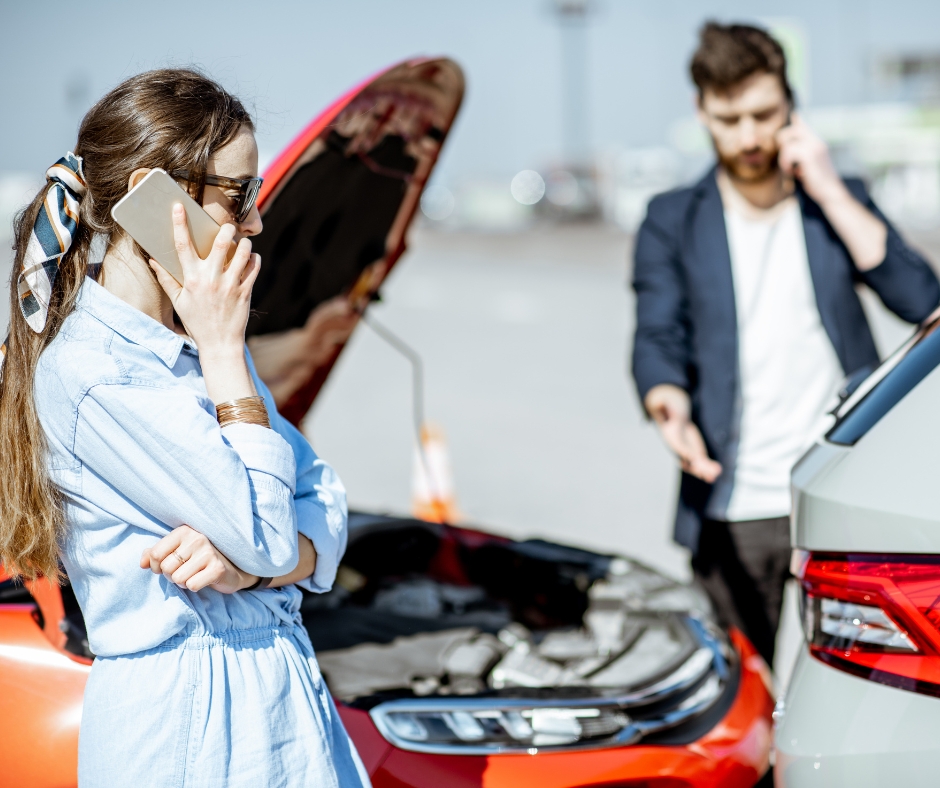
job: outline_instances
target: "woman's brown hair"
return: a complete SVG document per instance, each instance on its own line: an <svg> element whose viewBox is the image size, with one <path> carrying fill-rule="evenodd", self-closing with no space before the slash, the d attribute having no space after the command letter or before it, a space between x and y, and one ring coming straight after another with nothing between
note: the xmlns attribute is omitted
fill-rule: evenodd
<svg viewBox="0 0 940 788"><path fill-rule="evenodd" d="M74 308L77 296L88 271L90 247L96 233L115 239L122 233L111 217L111 207L126 194L131 173L140 168L187 169L194 177L188 188L194 199L201 200L208 160L212 154L233 139L242 126L254 127L242 103L205 75L191 69L159 69L128 78L98 101L82 119L74 153L82 158L87 189L80 208L78 225L69 251L63 256L51 295L48 316L43 332L35 334L21 313L16 283L32 229L49 186L48 182L14 221L15 259L10 296L10 330L0 386L0 559L7 574L33 580L40 575L60 580L58 556L65 525L63 501L48 472L46 442L34 403L33 388L38 359Z"/></svg>

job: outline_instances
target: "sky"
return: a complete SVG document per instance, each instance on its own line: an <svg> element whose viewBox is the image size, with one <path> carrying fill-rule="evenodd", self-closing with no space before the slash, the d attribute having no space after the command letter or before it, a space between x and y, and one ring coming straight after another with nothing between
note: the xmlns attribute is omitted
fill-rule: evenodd
<svg viewBox="0 0 940 788"><path fill-rule="evenodd" d="M96 98L127 76L156 66L197 64L246 101L257 117L259 143L263 156L273 156L328 103L370 73L413 55L448 55L460 63L467 76L468 95L434 178L445 184L465 179L510 176L521 169L544 167L560 159L562 144L561 44L551 0L371 0L206 3L178 0L142 2L91 0L82 3L0 0L0 98L4 119L0 132L0 173L42 171L71 147L80 117ZM596 0L588 29L587 99L589 140L594 149L664 144L674 121L691 113L692 91L686 71L698 28L706 18L751 22L785 18L803 28L808 46L809 92L803 104L827 105L880 99L870 65L886 52L940 52L940 3L923 0L791 0L785 3L754 0Z"/></svg>

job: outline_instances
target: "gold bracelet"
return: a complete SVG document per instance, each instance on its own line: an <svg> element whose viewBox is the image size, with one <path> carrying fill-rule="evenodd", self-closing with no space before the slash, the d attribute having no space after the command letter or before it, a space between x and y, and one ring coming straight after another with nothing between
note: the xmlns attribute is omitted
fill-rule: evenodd
<svg viewBox="0 0 940 788"><path fill-rule="evenodd" d="M221 428L236 423L243 423L256 424L270 429L270 421L263 397L259 396L250 396L221 403L216 406L217 418Z"/></svg>

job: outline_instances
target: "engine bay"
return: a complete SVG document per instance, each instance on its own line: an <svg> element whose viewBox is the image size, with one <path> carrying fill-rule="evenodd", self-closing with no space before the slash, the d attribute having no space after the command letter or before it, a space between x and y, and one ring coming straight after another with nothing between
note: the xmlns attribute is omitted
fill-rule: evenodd
<svg viewBox="0 0 940 788"><path fill-rule="evenodd" d="M331 693L342 701L367 708L389 699L457 696L540 697L601 697L633 692L654 685L686 663L700 647L689 621L709 621L712 615L706 595L692 586L680 584L637 562L538 540L515 541L480 532L415 520L350 514L350 542L333 591L323 595L306 594L301 611Z"/></svg>

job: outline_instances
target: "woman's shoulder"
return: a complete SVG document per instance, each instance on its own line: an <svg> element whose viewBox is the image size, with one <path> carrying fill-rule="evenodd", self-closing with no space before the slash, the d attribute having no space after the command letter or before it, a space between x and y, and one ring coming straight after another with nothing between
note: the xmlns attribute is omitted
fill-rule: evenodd
<svg viewBox="0 0 940 788"><path fill-rule="evenodd" d="M127 375L119 361L111 352L111 338L97 326L85 324L69 317L53 340L40 356L37 366L34 385L37 406L41 411L44 405L54 405L60 407L67 402L76 405L86 391L98 383L121 383L126 381Z"/></svg>
<svg viewBox="0 0 940 788"><path fill-rule="evenodd" d="M53 448L59 443L68 448L74 438L77 422L87 402L94 413L97 407L112 408L124 418L156 422L168 407L177 412L188 408L207 409L197 389L187 383L187 376L175 377L151 348L142 347L109 326L82 313L78 308L64 322L58 334L40 356L34 380L34 402L43 427L52 440ZM155 402L162 407L151 407Z"/></svg>
<svg viewBox="0 0 940 788"><path fill-rule="evenodd" d="M151 319L107 293L96 283L88 282L83 288L75 308L67 317L57 335L40 356L36 377L36 393L47 390L60 400L64 397L77 403L90 388L98 384L117 385L141 384L159 387L174 383L173 375L167 375L167 362L162 358L174 351L178 355L182 341Z"/></svg>

